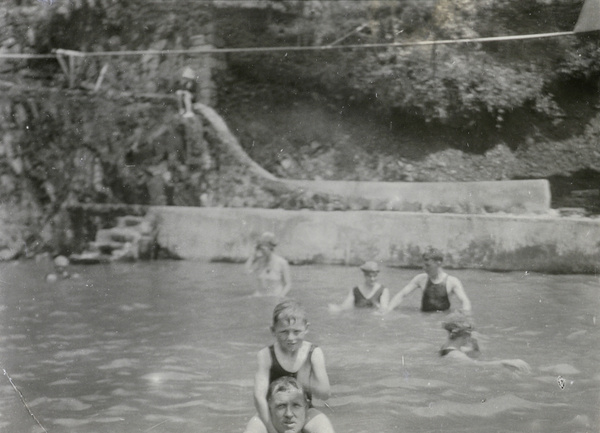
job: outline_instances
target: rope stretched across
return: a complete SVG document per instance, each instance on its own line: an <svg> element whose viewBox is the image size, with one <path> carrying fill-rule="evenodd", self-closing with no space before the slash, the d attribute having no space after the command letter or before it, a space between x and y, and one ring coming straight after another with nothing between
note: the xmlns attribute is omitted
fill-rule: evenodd
<svg viewBox="0 0 600 433"><path fill-rule="evenodd" d="M234 48L198 48L183 50L139 50L83 52L71 50L58 49L55 54L0 53L0 58L13 59L48 59L63 55L82 57L131 56L138 55L162 55L242 53L277 52L304 51L318 51L348 49L400 48L414 46L449 45L454 44L496 42L548 38L575 35L574 31L563 32L545 33L523 35L501 36L460 39L436 40L409 42L381 43L346 45L300 46L262 47Z"/></svg>

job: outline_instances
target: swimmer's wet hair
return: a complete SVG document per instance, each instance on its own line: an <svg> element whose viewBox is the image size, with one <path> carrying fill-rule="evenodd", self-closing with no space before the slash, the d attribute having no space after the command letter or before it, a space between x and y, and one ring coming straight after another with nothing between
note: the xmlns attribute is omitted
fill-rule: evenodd
<svg viewBox="0 0 600 433"><path fill-rule="evenodd" d="M475 328L471 320L465 317L459 315L449 316L449 319L442 323L442 327L450 333L450 338L456 338L460 336L469 336Z"/></svg>
<svg viewBox="0 0 600 433"><path fill-rule="evenodd" d="M303 321L306 325L307 321L306 316L306 312L299 302L292 300L285 300L276 305L273 312L273 325L275 325L279 322L283 322L287 324L292 324L301 321Z"/></svg>
<svg viewBox="0 0 600 433"><path fill-rule="evenodd" d="M274 395L280 392L298 391L304 396L304 400L307 405L306 396L304 392L303 388L297 380L297 379L291 376L284 376L277 379L271 383L268 389L266 400L270 402Z"/></svg>
<svg viewBox="0 0 600 433"><path fill-rule="evenodd" d="M428 260L430 259L435 261L442 262L444 257L441 251L437 249L433 248L429 248L426 252L424 252L422 256L423 260Z"/></svg>
<svg viewBox="0 0 600 433"><path fill-rule="evenodd" d="M274 248L276 247L278 243L275 234L270 232L264 232L261 236L257 242L257 246L262 245L267 246L273 249Z"/></svg>

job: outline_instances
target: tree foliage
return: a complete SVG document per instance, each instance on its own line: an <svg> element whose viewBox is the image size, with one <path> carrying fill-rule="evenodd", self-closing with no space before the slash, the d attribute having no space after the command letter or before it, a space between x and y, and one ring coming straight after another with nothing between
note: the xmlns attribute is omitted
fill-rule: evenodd
<svg viewBox="0 0 600 433"><path fill-rule="evenodd" d="M190 2L147 2L143 0L72 0L54 2L53 6L40 7L44 12L36 27L37 52L47 52L56 48L68 48L85 51L158 48L163 49L189 48L191 36L205 31L207 25L213 25L217 47L310 46L404 43L572 30L584 0L246 0L242 3L235 0L203 1L190 8ZM232 72L259 81L288 85L299 90L318 91L349 102L359 102L375 110L407 112L425 119L464 127L484 119L501 128L506 115L524 109L552 118L562 114L552 90L554 83L579 79L595 89L600 75L600 50L597 37L587 37L568 37L537 40L428 46L316 51L231 54L226 59ZM150 58L113 58L112 79L106 83L122 90L136 89L140 84L155 81L148 89L167 90L172 86L169 78L185 59L174 60L153 75L148 73ZM96 76L100 65L89 64L90 76Z"/></svg>
<svg viewBox="0 0 600 433"><path fill-rule="evenodd" d="M597 39L572 37L553 39L374 49L331 51L314 54L298 53L262 55L259 60L255 55L236 56L229 59L238 72L258 80L273 81L307 88L324 90L350 100L358 100L376 109L398 110L423 117L427 121L438 121L464 127L483 119L501 127L505 116L516 110L525 109L551 118L562 115L551 89L553 83L561 80L584 79L593 87L600 74L600 56ZM273 0L271 14L264 14L257 18L263 21L259 31L243 30L232 38L224 31L222 36L228 46L242 46L240 40L262 45L326 45L340 40L340 45L375 43L428 41L522 34L545 33L572 30L582 3L559 0L536 1L532 0L422 0L287 2ZM217 29L230 28L219 23Z"/></svg>

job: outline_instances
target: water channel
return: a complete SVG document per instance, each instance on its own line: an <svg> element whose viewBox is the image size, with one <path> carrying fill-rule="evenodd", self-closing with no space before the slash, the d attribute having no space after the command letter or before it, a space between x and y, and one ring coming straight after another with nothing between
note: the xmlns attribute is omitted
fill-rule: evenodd
<svg viewBox="0 0 600 433"><path fill-rule="evenodd" d="M250 297L253 287L240 264L174 261L72 267L81 277L49 283L43 279L48 269L35 261L0 264L0 362L5 374L0 379L0 432L24 433L45 431L62 433L139 432L217 433L241 432L253 412L252 385L257 350L273 341L268 327L275 299ZM324 349L333 394L327 405L315 402L331 419L338 433L387 432L597 432L600 428L600 334L597 321L600 310L600 282L596 275L547 275L527 273L495 273L472 270L453 271L463 282L471 300L484 359L521 358L533 366L531 374L518 374L503 368L458 365L436 354L447 333L440 326L444 313L424 315L418 311L419 295L413 294L394 312L382 319L368 311L353 311L333 316L326 311L328 302L340 302L361 276L357 268L329 266L294 266L292 296L304 303L311 324L307 338ZM379 279L395 293L417 272L409 269L384 268Z"/></svg>

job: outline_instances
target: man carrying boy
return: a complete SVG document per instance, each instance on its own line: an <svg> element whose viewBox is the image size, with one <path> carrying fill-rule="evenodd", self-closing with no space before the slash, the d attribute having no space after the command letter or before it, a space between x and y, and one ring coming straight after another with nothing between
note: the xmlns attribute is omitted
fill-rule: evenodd
<svg viewBox="0 0 600 433"><path fill-rule="evenodd" d="M413 278L405 287L392 298L387 307L381 310L384 314L396 308L402 301L404 297L418 288L422 288L423 292L421 307L421 311L426 312L445 311L450 309L450 302L449 297L453 294L457 296L462 304L462 311L468 315L471 311L471 304L459 279L449 275L442 269L443 254L436 249L430 248L423 256L425 273L422 273Z"/></svg>
<svg viewBox="0 0 600 433"><path fill-rule="evenodd" d="M292 300L287 300L278 304L274 310L271 331L275 339L275 344L260 350L257 355L258 367L255 377L254 390L254 401L258 413L249 422L244 433L277 433L270 416L267 395L270 384L281 377L288 376L295 378L304 389L310 408L303 432L308 433L333 433L330 422L324 414L312 407L312 396L325 400L330 396L330 386L322 350L313 344L304 340L308 326L305 313L300 304Z"/></svg>
<svg viewBox="0 0 600 433"><path fill-rule="evenodd" d="M303 430L308 420L311 420L311 411L317 410L309 407L309 403L306 397L306 393L296 379L290 376L283 376L270 384L267 396L270 417L274 428L279 433L297 433ZM331 433L334 430L325 414L321 414L324 418L322 422L326 421L329 425Z"/></svg>

